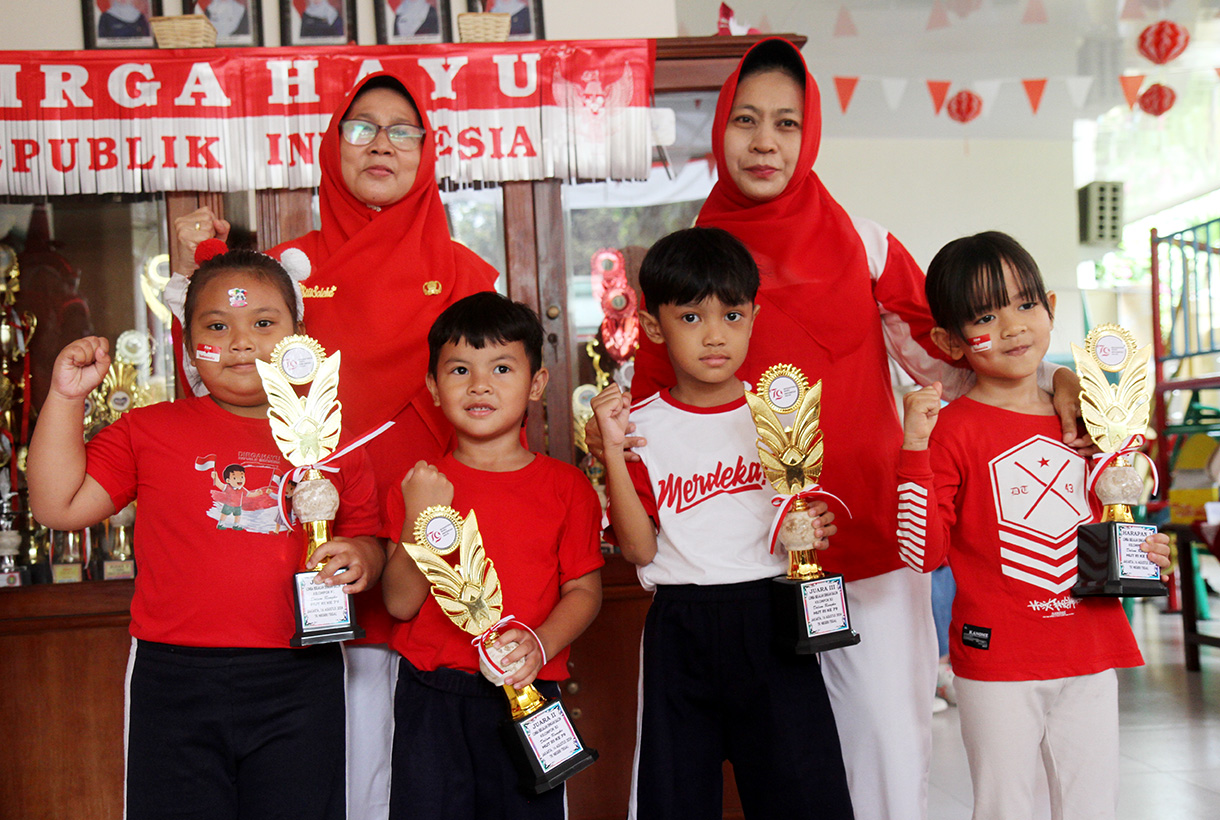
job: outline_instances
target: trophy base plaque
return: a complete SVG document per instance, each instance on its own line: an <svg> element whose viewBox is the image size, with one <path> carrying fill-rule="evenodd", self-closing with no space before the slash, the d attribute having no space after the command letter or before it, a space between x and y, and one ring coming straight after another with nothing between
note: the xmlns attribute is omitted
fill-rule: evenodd
<svg viewBox="0 0 1220 820"><path fill-rule="evenodd" d="M810 580L791 579L784 577L774 579L771 588L775 639L782 650L801 655L813 654L859 643L861 637L851 628L843 576L839 574L827 574L822 577Z"/></svg>
<svg viewBox="0 0 1220 820"><path fill-rule="evenodd" d="M520 775L520 786L528 794L541 794L558 786L571 777L594 763L598 758L598 752L586 746L561 701L557 697L532 714L504 722L501 727L505 742Z"/></svg>
<svg viewBox="0 0 1220 820"><path fill-rule="evenodd" d="M366 633L356 622L351 597L343 590L342 585L329 585L312 583L319 573L315 570L299 572L294 575L294 591L296 623L296 633L290 640L290 645L297 647L362 638Z"/></svg>
<svg viewBox="0 0 1220 820"><path fill-rule="evenodd" d="M28 568L22 567L17 567L16 569L0 571L0 588L23 586L28 586L31 582Z"/></svg>
<svg viewBox="0 0 1220 820"><path fill-rule="evenodd" d="M80 583L83 579L83 565L74 563L68 564L56 564L51 564L52 582L57 584L64 583Z"/></svg>
<svg viewBox="0 0 1220 820"><path fill-rule="evenodd" d="M135 564L133 560L108 560L102 561L102 576L103 580L110 580L133 579L135 576Z"/></svg>
<svg viewBox="0 0 1220 820"><path fill-rule="evenodd" d="M1154 525L1117 522L1080 525L1077 532L1077 581L1071 592L1078 597L1100 596L1121 597L1150 597L1165 596L1169 593L1166 584L1160 580L1161 569L1139 548L1148 536L1158 531Z"/></svg>

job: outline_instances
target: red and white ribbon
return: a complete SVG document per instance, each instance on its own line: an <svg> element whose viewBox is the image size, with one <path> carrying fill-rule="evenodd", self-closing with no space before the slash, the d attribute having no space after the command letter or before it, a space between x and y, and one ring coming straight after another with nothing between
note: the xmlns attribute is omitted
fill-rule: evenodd
<svg viewBox="0 0 1220 820"><path fill-rule="evenodd" d="M784 518L797 499L807 500L821 496L835 500L842 506L849 518L852 517L849 507L839 497L823 489L820 484L815 484L794 494L777 494L771 501L772 505L779 508L770 527L768 535L769 551L774 554L779 530Z"/></svg>
<svg viewBox="0 0 1220 820"><path fill-rule="evenodd" d="M337 467L328 466L331 461L335 460L360 447L378 436L394 425L394 421L389 421L372 431L364 435L314 464L297 467L281 482L278 497L278 504L280 515L289 529L293 530L292 519L284 505L286 484L290 481L294 483L298 482L305 473L312 469L335 474L339 471Z"/></svg>
<svg viewBox="0 0 1220 820"><path fill-rule="evenodd" d="M1146 436L1137 433L1127 438L1125 442L1114 453L1099 453L1092 456L1094 467L1087 480L1086 489L1090 496L1095 495L1095 485L1100 475L1120 456L1140 456L1147 462L1153 482L1152 494L1155 495L1159 486L1159 476L1155 464L1152 459L1140 450L1146 442Z"/></svg>
<svg viewBox="0 0 1220 820"><path fill-rule="evenodd" d="M479 635L471 639L470 644L476 647L480 661L502 678L508 674L508 670L492 659L486 648L485 643L486 638L489 634L498 630L502 627L511 624L528 632L535 640L542 658L540 669L545 666L548 660L543 645L534 631L527 625L515 619L515 616L510 615L502 618Z"/></svg>

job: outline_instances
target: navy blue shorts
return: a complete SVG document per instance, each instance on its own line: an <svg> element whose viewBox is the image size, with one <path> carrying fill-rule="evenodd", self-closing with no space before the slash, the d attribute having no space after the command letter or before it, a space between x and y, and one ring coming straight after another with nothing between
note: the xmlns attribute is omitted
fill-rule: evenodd
<svg viewBox="0 0 1220 820"><path fill-rule="evenodd" d="M519 785L519 776L501 736L499 725L510 718L508 702L503 690L479 675L445 668L429 671L418 670L405 658L400 661L400 673L395 695L395 727L393 751L390 817L399 820L562 820L566 815L563 785L539 795L526 794ZM535 681L535 686L548 700L560 696L556 682Z"/></svg>
<svg viewBox="0 0 1220 820"><path fill-rule="evenodd" d="M722 815L724 760L731 761L745 817L761 820L815 818L846 820L853 817L837 730L816 655L796 656L774 648L769 579L760 581L726 585L658 586L646 620L643 640L641 717L634 793L638 820L718 820Z"/></svg>
<svg viewBox="0 0 1220 820"><path fill-rule="evenodd" d="M343 659L338 643L299 649L195 648L138 641L129 688L126 806L128 820L345 820L345 724Z"/></svg>

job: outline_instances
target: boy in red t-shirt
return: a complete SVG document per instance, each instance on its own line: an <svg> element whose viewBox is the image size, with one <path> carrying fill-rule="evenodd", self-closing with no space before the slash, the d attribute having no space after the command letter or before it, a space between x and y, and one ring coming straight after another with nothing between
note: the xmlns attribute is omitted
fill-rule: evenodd
<svg viewBox="0 0 1220 820"><path fill-rule="evenodd" d="M397 541L413 540L416 517L430 505L452 505L464 518L475 510L484 548L495 567L503 594L503 614L534 629L506 629L498 644L518 643L502 664L524 663L504 681L518 688L533 682L548 699L559 696L557 682L566 678L568 647L591 623L601 604L600 501L585 476L572 466L525 449L519 434L529 403L541 397L549 375L541 365L543 330L532 309L489 291L464 298L445 310L430 329L428 389L455 430L456 449L436 465L418 462L389 497L387 537ZM396 693L390 814L456 820L483 818L563 818L566 812L563 787L529 798L517 788L515 772L497 728L509 715L504 693L480 674L478 656L469 636L449 620L429 593L429 585L405 549L393 549L382 579L385 602L391 615L408 622L395 630L390 643L402 656Z"/></svg>
<svg viewBox="0 0 1220 820"><path fill-rule="evenodd" d="M1037 386L1037 369L1049 346L1054 304L1034 260L1013 238L998 232L986 232L949 243L928 266L927 297L937 325L931 337L950 357L966 360L978 378L972 390L941 409L939 383L905 396L904 439L899 466L898 537L902 558L913 569L930 573L948 558L956 583L950 634L951 663L974 794L974 817L996 820L1026 820L1040 811L1032 804L1038 766L1045 767L1054 817L1114 818L1119 790L1117 668L1142 665L1142 658L1120 604L1115 598L1071 596L1076 576L1076 526L1093 521L1085 491L1086 460L1061 443L1061 429L1050 396ZM1156 533L1142 544L1152 561L1163 568L1169 564L1168 536Z"/></svg>

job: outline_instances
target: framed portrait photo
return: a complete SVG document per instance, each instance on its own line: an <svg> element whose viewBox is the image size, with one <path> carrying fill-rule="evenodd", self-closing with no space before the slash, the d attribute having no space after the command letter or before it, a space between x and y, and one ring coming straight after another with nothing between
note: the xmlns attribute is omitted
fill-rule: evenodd
<svg viewBox="0 0 1220 820"><path fill-rule="evenodd" d="M241 46L250 47L263 45L261 26L262 19L261 0L184 0L184 13L205 15L215 28L217 33L216 46Z"/></svg>
<svg viewBox="0 0 1220 820"><path fill-rule="evenodd" d="M155 44L150 25L150 17L161 16L161 0L82 0L82 9L86 48L154 48Z"/></svg>
<svg viewBox="0 0 1220 820"><path fill-rule="evenodd" d="M280 0L281 46L342 45L356 40L356 17L354 0Z"/></svg>
<svg viewBox="0 0 1220 820"><path fill-rule="evenodd" d="M543 25L542 0L467 0L467 12L506 13L511 15L509 40L532 40L545 38Z"/></svg>
<svg viewBox="0 0 1220 820"><path fill-rule="evenodd" d="M450 0L374 0L377 44L441 43L451 41L450 18Z"/></svg>

